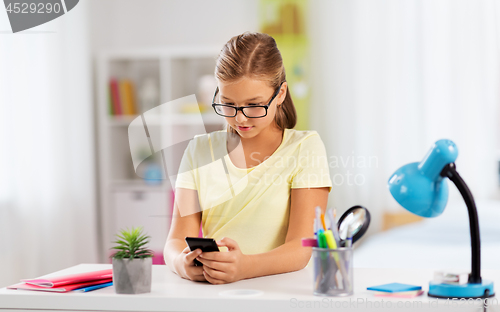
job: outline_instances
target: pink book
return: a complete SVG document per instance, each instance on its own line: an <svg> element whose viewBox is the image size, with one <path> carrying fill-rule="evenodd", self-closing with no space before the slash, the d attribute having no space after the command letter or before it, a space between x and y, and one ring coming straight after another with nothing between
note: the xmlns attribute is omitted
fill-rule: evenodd
<svg viewBox="0 0 500 312"><path fill-rule="evenodd" d="M33 285L25 283L20 283L13 285L7 287L7 289L11 289L32 290L38 291L61 292L66 292L74 290L79 288L92 286L95 285L112 282L112 278L105 279L96 281L86 282L71 284L59 287L53 287L41 286Z"/></svg>
<svg viewBox="0 0 500 312"><path fill-rule="evenodd" d="M72 284L87 282L92 282L110 279L112 279L112 269L103 270L97 271L80 273L62 276L32 279L23 279L20 281L33 285L43 287L59 287Z"/></svg>
<svg viewBox="0 0 500 312"><path fill-rule="evenodd" d="M387 297L406 298L411 298L419 296L423 294L424 292L424 290L415 290L417 291L398 292L394 293L380 292L375 293L375 296L378 297Z"/></svg>

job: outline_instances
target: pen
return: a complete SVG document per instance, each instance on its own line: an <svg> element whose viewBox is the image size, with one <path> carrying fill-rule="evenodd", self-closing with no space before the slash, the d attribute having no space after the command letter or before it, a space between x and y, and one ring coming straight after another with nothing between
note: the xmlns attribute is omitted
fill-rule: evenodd
<svg viewBox="0 0 500 312"><path fill-rule="evenodd" d="M328 248L332 249L336 249L337 247L337 245L332 232L331 230L328 230L324 232L324 236L325 236L328 247Z"/></svg>
<svg viewBox="0 0 500 312"><path fill-rule="evenodd" d="M332 209L329 209L328 212L328 216L329 216L331 221L329 222L333 221L332 230L333 237L335 238L335 242L337 243L337 246L340 246L340 238L339 231L337 227L337 223L335 221L334 213Z"/></svg>
<svg viewBox="0 0 500 312"><path fill-rule="evenodd" d="M314 238L318 239L317 238L318 228L318 223L317 221L319 220L315 219L314 218L314 223L313 227L314 233Z"/></svg>
<svg viewBox="0 0 500 312"><path fill-rule="evenodd" d="M327 215L329 220L329 225L328 229L331 230L332 227L335 226L335 221L332 216L333 216L331 212L331 209L327 209L326 212Z"/></svg>
<svg viewBox="0 0 500 312"><path fill-rule="evenodd" d="M318 231L318 247L323 248L328 248L326 237L325 237L323 229L320 228Z"/></svg>
<svg viewBox="0 0 500 312"><path fill-rule="evenodd" d="M321 220L321 210L320 206L318 206L314 209L316 209L316 220L318 229L320 229L322 227ZM325 228L322 229L325 230Z"/></svg>
<svg viewBox="0 0 500 312"><path fill-rule="evenodd" d="M347 276L347 272L344 261L346 259L339 259L339 255L336 253L334 253L333 256L338 268L340 271L342 278L342 282L345 288L350 283L347 279L346 281ZM326 231L326 237L330 242L331 247L329 248L336 249L338 245L339 247L339 241L337 241L335 236L339 237L338 236L337 226L331 226L332 230L330 230Z"/></svg>
<svg viewBox="0 0 500 312"><path fill-rule="evenodd" d="M323 251L319 250L321 262L320 261L321 267L318 272L324 272L323 274L319 274L317 279L319 280L315 281L324 287L326 278L329 276L330 268L331 265L329 264L327 251ZM320 228L318 231L318 247L326 249L328 248L326 237L325 237L323 229ZM322 279L318 279L322 276L320 275L324 275Z"/></svg>
<svg viewBox="0 0 500 312"><path fill-rule="evenodd" d="M310 246L313 247L317 247L319 246L318 241L319 243L318 236L319 229L318 216L318 207L315 208L316 217L315 217L313 225L314 237L312 240L307 240L307 238L305 242L303 237L302 242L302 246L306 247ZM318 285L320 276L319 272L323 266L323 262L321 262L321 257L314 257L314 274L317 278L315 282L316 285Z"/></svg>
<svg viewBox="0 0 500 312"><path fill-rule="evenodd" d="M331 230L328 230L324 232L325 240L326 238L327 245L329 249L337 249L337 245L338 246L334 238ZM340 269L341 264L339 259L339 255L335 252L334 251L333 256L338 268L339 267Z"/></svg>
<svg viewBox="0 0 500 312"><path fill-rule="evenodd" d="M317 278L315 282L315 288L319 287L321 275L320 272L324 272L323 271L327 266L323 252L322 252L318 250L319 254L319 257L315 257L315 261L316 261L314 265L315 273L314 273ZM320 225L321 208L318 206L315 207L314 231L314 236L316 240L316 245L317 247L321 247L320 240L320 233L321 223Z"/></svg>
<svg viewBox="0 0 500 312"><path fill-rule="evenodd" d="M352 247L352 236L349 237L348 236L344 242L344 247L348 247L346 248Z"/></svg>
<svg viewBox="0 0 500 312"><path fill-rule="evenodd" d="M340 246L340 238L339 234L335 220L334 214L335 214L333 210L329 208L327 212L330 219L331 229L331 230L337 246Z"/></svg>
<svg viewBox="0 0 500 312"><path fill-rule="evenodd" d="M353 230L353 226L352 224L348 226L348 231L345 243L345 247L352 247L352 242Z"/></svg>
<svg viewBox="0 0 500 312"><path fill-rule="evenodd" d="M327 229L325 221L324 214L321 214L321 219L322 225L324 230L326 231Z"/></svg>
<svg viewBox="0 0 500 312"><path fill-rule="evenodd" d="M329 250L328 253L330 256L333 255L333 260L334 260L331 264L327 266L326 272L321 282L322 285L325 285L326 282L332 278L334 278L336 286L337 288L338 286L338 281L335 273L337 269L341 264L339 260L340 260L338 254L335 252L332 254ZM324 235L329 249L336 249L337 245L334 238L331 230L328 230L324 232Z"/></svg>
<svg viewBox="0 0 500 312"><path fill-rule="evenodd" d="M114 285L113 284L113 282L108 282L110 283L105 283L97 285L95 285L87 287L76 289L73 291L86 292L102 288L103 288Z"/></svg>

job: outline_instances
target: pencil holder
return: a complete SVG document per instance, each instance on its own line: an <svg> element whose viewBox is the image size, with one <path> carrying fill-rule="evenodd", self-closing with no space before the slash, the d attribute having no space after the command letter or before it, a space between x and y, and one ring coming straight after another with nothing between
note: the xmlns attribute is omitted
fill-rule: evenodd
<svg viewBox="0 0 500 312"><path fill-rule="evenodd" d="M348 247L332 249L313 247L313 255L312 253L314 270L313 283L313 291L314 295L323 296L348 296L353 294L353 270L352 266L353 262L353 251L352 247Z"/></svg>

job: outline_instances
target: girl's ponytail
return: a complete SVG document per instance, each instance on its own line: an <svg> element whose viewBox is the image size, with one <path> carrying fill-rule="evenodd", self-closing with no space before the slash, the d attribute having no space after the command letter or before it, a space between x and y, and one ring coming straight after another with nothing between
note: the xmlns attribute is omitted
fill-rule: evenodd
<svg viewBox="0 0 500 312"><path fill-rule="evenodd" d="M279 129L283 129L288 128L290 129L295 127L297 120L297 114L287 85L286 95L284 100L282 104L278 105L278 107L275 116L275 122Z"/></svg>

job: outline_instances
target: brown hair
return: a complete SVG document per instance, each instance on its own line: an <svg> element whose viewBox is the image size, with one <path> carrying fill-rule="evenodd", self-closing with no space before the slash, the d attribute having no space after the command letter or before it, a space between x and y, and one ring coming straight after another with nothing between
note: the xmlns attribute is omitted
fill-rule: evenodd
<svg viewBox="0 0 500 312"><path fill-rule="evenodd" d="M286 79L285 70L281 54L273 37L262 33L246 32L230 39L223 47L216 61L215 76L219 81L230 82L236 81L244 77L266 81L275 91ZM292 128L296 125L297 119L296 111L287 85L286 95L281 107L276 110L274 121L279 129ZM233 132L234 131L228 124L228 131Z"/></svg>

